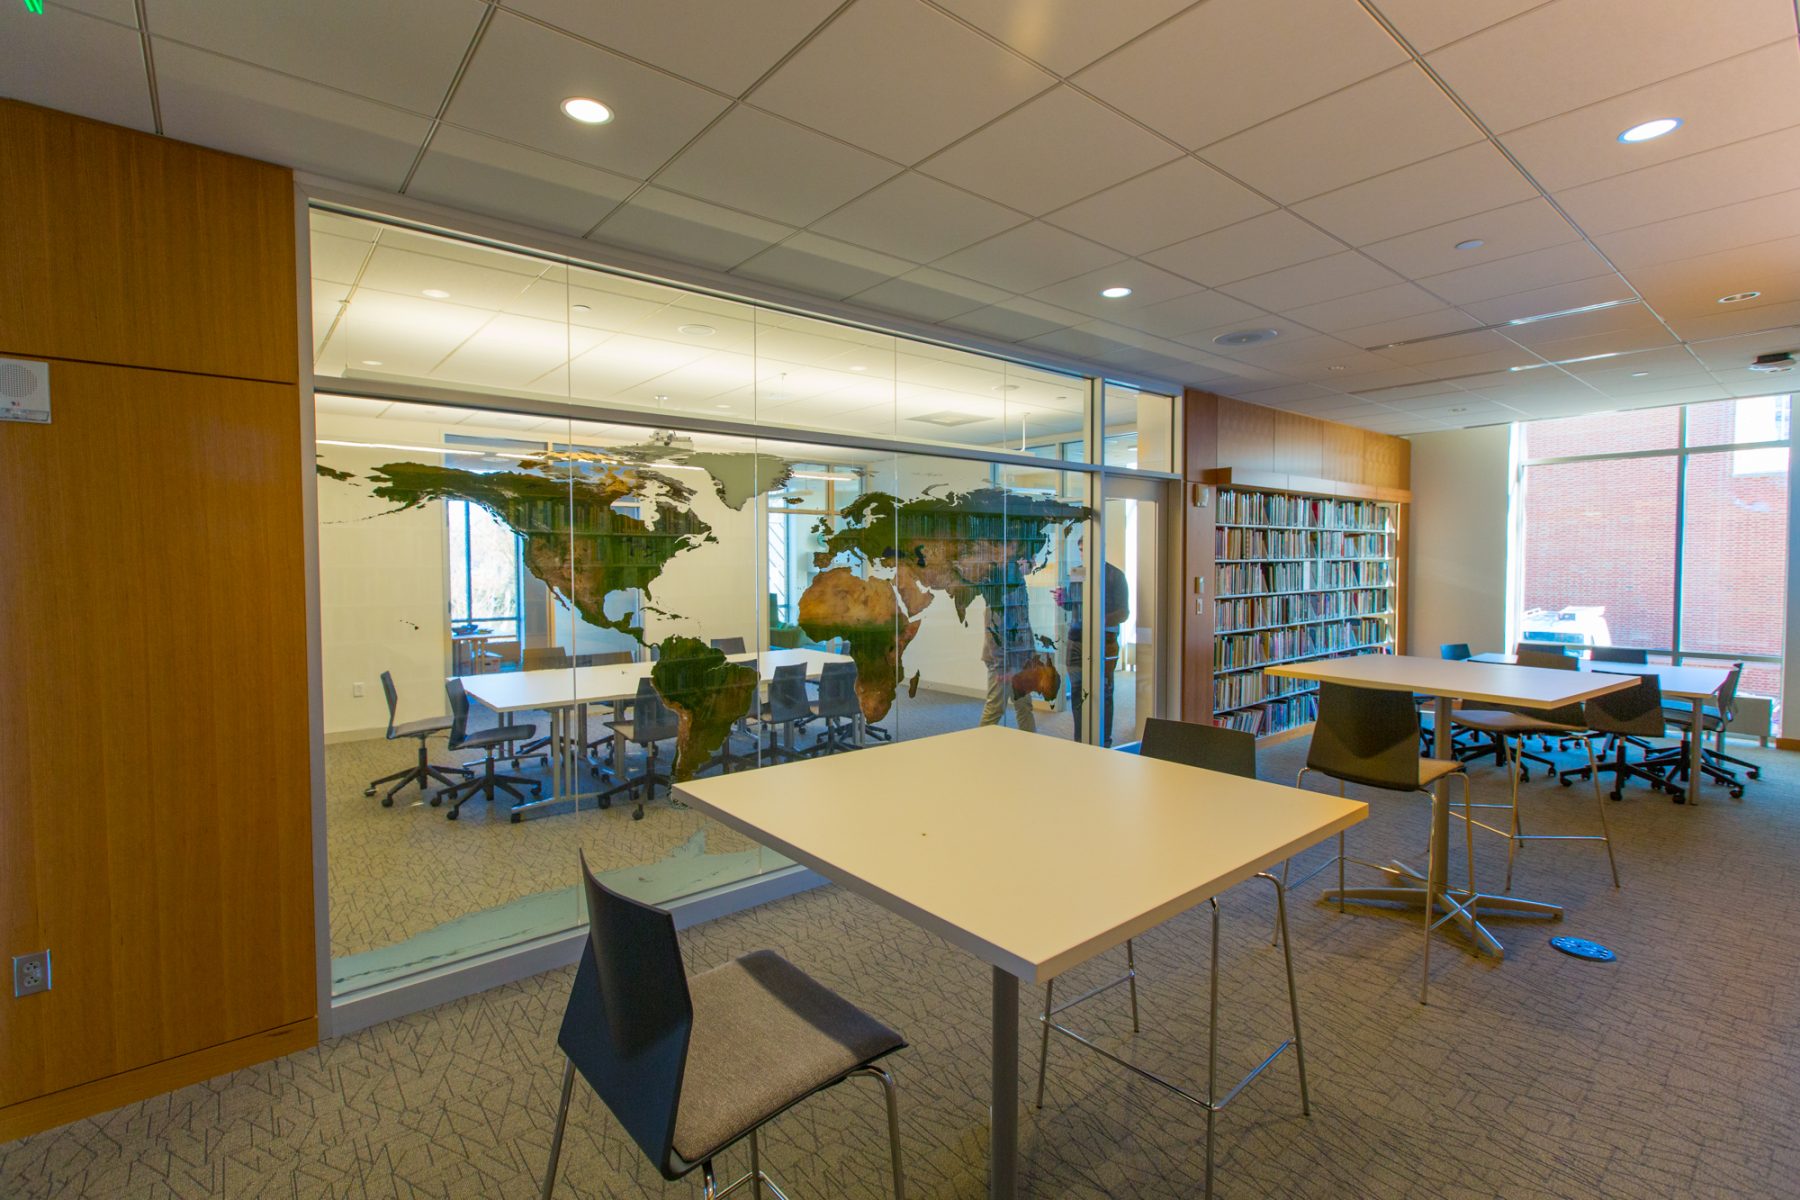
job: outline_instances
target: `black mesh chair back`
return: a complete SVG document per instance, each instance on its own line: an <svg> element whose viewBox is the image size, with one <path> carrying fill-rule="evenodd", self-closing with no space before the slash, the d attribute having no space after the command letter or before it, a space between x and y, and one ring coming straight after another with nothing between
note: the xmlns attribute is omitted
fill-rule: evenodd
<svg viewBox="0 0 1800 1200"><path fill-rule="evenodd" d="M1514 650L1514 656L1521 656L1529 654L1567 656L1567 651L1555 643L1536 641L1523 641L1516 644Z"/></svg>
<svg viewBox="0 0 1800 1200"><path fill-rule="evenodd" d="M693 1008L673 919L669 914L625 897L599 883L582 858L581 866L589 914L589 936L575 978L558 1041L560 1048L666 1179L678 1179L692 1167L676 1159L673 1141L693 1020Z"/></svg>
<svg viewBox="0 0 1800 1200"><path fill-rule="evenodd" d="M767 719L776 722L796 721L812 715L806 688L806 668L804 664L791 664L776 667L770 682L766 712Z"/></svg>
<svg viewBox="0 0 1800 1200"><path fill-rule="evenodd" d="M1244 731L1167 719L1150 718L1146 721L1139 749L1140 755L1252 779L1256 778L1256 741L1254 735Z"/></svg>
<svg viewBox="0 0 1800 1200"><path fill-rule="evenodd" d="M380 680L386 700L388 715L386 735L387 739L392 740L396 738L397 697L397 690L390 671L383 670L380 675Z"/></svg>
<svg viewBox="0 0 1800 1200"><path fill-rule="evenodd" d="M1417 711L1410 692L1369 689L1321 681L1317 718L1308 753L1307 768L1344 781L1390 790L1414 792L1420 787L1419 732Z"/></svg>
<svg viewBox="0 0 1800 1200"><path fill-rule="evenodd" d="M1589 660L1595 662L1607 662L1637 665L1646 665L1648 661L1648 652L1640 648L1605 646L1593 646L1589 652Z"/></svg>
<svg viewBox="0 0 1800 1200"><path fill-rule="evenodd" d="M470 703L464 686L460 678L451 677L446 682L446 692L452 712L452 722L448 738L448 749L453 750L461 749L467 738L467 725L470 712Z"/></svg>
<svg viewBox="0 0 1800 1200"><path fill-rule="evenodd" d="M632 702L633 708L629 735L632 741L641 744L671 739L679 734L679 720L675 713L662 700L648 677L639 680L636 694Z"/></svg>
<svg viewBox="0 0 1800 1200"><path fill-rule="evenodd" d="M825 664L821 669L818 697L812 714L821 717L854 717L860 715L860 706L855 690L857 669L854 663L834 662Z"/></svg>
<svg viewBox="0 0 1800 1200"><path fill-rule="evenodd" d="M740 637L711 638L711 647L717 649L728 655L742 654L747 653L745 639Z"/></svg>
<svg viewBox="0 0 1800 1200"><path fill-rule="evenodd" d="M1660 680L1654 673L1637 677L1633 687L1597 696L1586 701L1585 713L1587 727L1598 732L1643 737L1661 737L1665 727Z"/></svg>
<svg viewBox="0 0 1800 1200"><path fill-rule="evenodd" d="M584 667L618 665L633 662L633 656L631 651L612 651L608 652L595 652L576 656L574 662L577 667Z"/></svg>
<svg viewBox="0 0 1800 1200"><path fill-rule="evenodd" d="M1458 661L1466 660L1472 657L1470 645L1466 643L1449 643L1440 645L1440 655L1441 659Z"/></svg>

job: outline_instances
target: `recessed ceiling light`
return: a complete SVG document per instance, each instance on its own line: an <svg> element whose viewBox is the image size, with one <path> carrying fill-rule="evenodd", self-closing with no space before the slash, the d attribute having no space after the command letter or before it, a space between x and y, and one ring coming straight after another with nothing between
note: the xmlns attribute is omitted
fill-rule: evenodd
<svg viewBox="0 0 1800 1200"><path fill-rule="evenodd" d="M571 97L564 100L561 105L562 110L568 117L583 124L594 125L605 124L613 119L613 112L609 107L594 99L583 97Z"/></svg>
<svg viewBox="0 0 1800 1200"><path fill-rule="evenodd" d="M713 327L702 324L684 324L677 327L677 331L684 335L694 337L705 337L712 336L716 331Z"/></svg>
<svg viewBox="0 0 1800 1200"><path fill-rule="evenodd" d="M1461 407L1453 407L1446 410L1451 413L1462 413L1468 411L1467 406Z"/></svg>
<svg viewBox="0 0 1800 1200"><path fill-rule="evenodd" d="M860 365L853 365L849 367L849 371L861 373L867 370L866 366Z"/></svg>
<svg viewBox="0 0 1800 1200"><path fill-rule="evenodd" d="M1723 304L1730 304L1750 300L1760 297L1760 291L1751 290L1727 295L1719 298L1717 302Z"/></svg>
<svg viewBox="0 0 1800 1200"><path fill-rule="evenodd" d="M670 396L666 394L658 394L653 397L658 402L667 402L670 398Z"/></svg>
<svg viewBox="0 0 1800 1200"><path fill-rule="evenodd" d="M1334 372L1341 372L1347 369L1344 365L1330 365L1327 370Z"/></svg>
<svg viewBox="0 0 1800 1200"><path fill-rule="evenodd" d="M1475 250L1483 247L1485 243L1483 239L1473 238L1456 243L1454 249L1461 251Z"/></svg>
<svg viewBox="0 0 1800 1200"><path fill-rule="evenodd" d="M1131 296L1133 288L1122 286L1112 286L1104 289L1099 293L1102 297L1110 299L1119 299Z"/></svg>
<svg viewBox="0 0 1800 1200"><path fill-rule="evenodd" d="M1019 390L1019 384L1005 384L995 385L991 390L998 392L1007 392Z"/></svg>
<svg viewBox="0 0 1800 1200"><path fill-rule="evenodd" d="M1640 371L1636 372L1632 372L1630 377L1635 378L1641 378L1648 377L1651 373L1648 371Z"/></svg>
<svg viewBox="0 0 1800 1200"><path fill-rule="evenodd" d="M1270 328L1234 331L1213 338L1215 344L1230 346L1252 345L1270 340L1279 336L1279 331Z"/></svg>
<svg viewBox="0 0 1800 1200"><path fill-rule="evenodd" d="M449 299L450 293L441 289L432 288L423 290L421 294L427 298L438 299Z"/></svg>
<svg viewBox="0 0 1800 1200"><path fill-rule="evenodd" d="M572 311L579 313L587 313L591 311L590 306L585 304L576 304L572 306Z"/></svg>
<svg viewBox="0 0 1800 1200"><path fill-rule="evenodd" d="M1683 122L1678 118L1659 118L1638 124L1625 130L1618 135L1618 142L1630 144L1656 139L1669 133L1680 127Z"/></svg>
<svg viewBox="0 0 1800 1200"><path fill-rule="evenodd" d="M362 360L361 365L373 367L378 367L384 365L382 360Z"/></svg>
<svg viewBox="0 0 1800 1200"><path fill-rule="evenodd" d="M729 410L732 406L728 404L718 404L713 407L720 410Z"/></svg>

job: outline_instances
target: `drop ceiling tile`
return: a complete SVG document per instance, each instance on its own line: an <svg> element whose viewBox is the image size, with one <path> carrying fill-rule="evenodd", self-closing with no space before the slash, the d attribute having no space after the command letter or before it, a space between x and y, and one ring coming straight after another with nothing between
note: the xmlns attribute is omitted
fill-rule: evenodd
<svg viewBox="0 0 1800 1200"><path fill-rule="evenodd" d="M1592 386L1608 390L1616 388L1638 392L1660 390L1684 384L1695 377L1705 382L1706 364L1694 356L1699 347L1672 346L1623 355L1615 359L1565 365L1562 369Z"/></svg>
<svg viewBox="0 0 1800 1200"><path fill-rule="evenodd" d="M486 7L480 0L402 0L372 5L336 0L305 4L246 4L238 0L144 0L148 25L158 38L170 39L429 116L436 114L450 87Z"/></svg>
<svg viewBox="0 0 1800 1200"><path fill-rule="evenodd" d="M1194 0L1111 0L1101 5L1088 0L938 0L938 4L1060 75L1067 76L1189 5Z"/></svg>
<svg viewBox="0 0 1800 1200"><path fill-rule="evenodd" d="M929 262L1024 222L1027 218L1012 210L923 175L908 170L812 224L813 231L918 262Z"/></svg>
<svg viewBox="0 0 1800 1200"><path fill-rule="evenodd" d="M1363 252L1409 278L1419 278L1579 240L1579 232L1544 199L1532 199L1363 247ZM1455 247L1466 240L1480 240L1483 245L1462 251Z"/></svg>
<svg viewBox="0 0 1800 1200"><path fill-rule="evenodd" d="M1031 293L1032 298L1096 318L1131 325L1131 314L1162 302L1199 291L1191 281L1136 260L1129 260L1065 280ZM1103 289L1123 285L1133 289L1130 296L1108 300L1100 294Z"/></svg>
<svg viewBox="0 0 1800 1200"><path fill-rule="evenodd" d="M1436 368L1438 363L1470 358L1484 354L1505 354L1504 366L1532 358L1497 332L1475 329L1453 336L1439 337L1404 345L1382 345L1374 348L1382 357L1392 362L1428 370L1435 378L1446 374Z"/></svg>
<svg viewBox="0 0 1800 1200"><path fill-rule="evenodd" d="M1636 296L1624 280L1614 274L1569 283L1532 289L1496 298L1461 304L1461 309L1482 324L1496 324L1604 303L1636 300Z"/></svg>
<svg viewBox="0 0 1800 1200"><path fill-rule="evenodd" d="M1376 6L1416 50L1427 53L1545 4L1550 0L1484 0L1480 4L1445 3L1441 0L1376 0Z"/></svg>
<svg viewBox="0 0 1800 1200"><path fill-rule="evenodd" d="M165 132L171 137L331 176L347 182L366 183L390 190L398 189L430 127L427 119L347 94L173 43L157 42L154 52Z"/></svg>
<svg viewBox="0 0 1800 1200"><path fill-rule="evenodd" d="M1403 281L1395 273L1355 251L1341 253L1228 284L1220 288L1226 293L1268 310L1278 312L1383 288Z"/></svg>
<svg viewBox="0 0 1800 1200"><path fill-rule="evenodd" d="M1140 349L1121 337L1128 332L1101 320L1035 336L1024 340L1022 345L1091 360L1111 354Z"/></svg>
<svg viewBox="0 0 1800 1200"><path fill-rule="evenodd" d="M481 265L382 243L374 247L363 270L355 298L359 303L365 291L376 291L396 297L420 300L423 312L438 312L470 308L492 312L501 310L522 295L543 272L561 270L553 264L494 253L492 263ZM426 290L447 291L448 297L424 297Z"/></svg>
<svg viewBox="0 0 1800 1200"><path fill-rule="evenodd" d="M646 187L622 207L614 210L594 233L592 239L725 271L796 232L794 228L653 187Z"/></svg>
<svg viewBox="0 0 1800 1200"><path fill-rule="evenodd" d="M1596 244L1628 277L1635 268L1720 252L1788 237L1800 222L1800 191L1789 191L1667 220L1595 238Z"/></svg>
<svg viewBox="0 0 1800 1200"><path fill-rule="evenodd" d="M639 187L634 180L452 127L440 127L407 190L408 194L470 211L490 214L559 232L581 236Z"/></svg>
<svg viewBox="0 0 1800 1200"><path fill-rule="evenodd" d="M1630 93L1545 120L1504 135L1503 142L1546 189L1558 191L1665 162L1785 128L1800 115L1800 58L1792 32L1782 41ZM1672 134L1646 142L1625 145L1616 141L1620 131L1661 116L1680 116L1684 124Z"/></svg>
<svg viewBox="0 0 1800 1200"><path fill-rule="evenodd" d="M727 101L711 92L501 10L496 13L445 114L450 123L638 179L646 179L727 107ZM572 96L595 97L615 110L615 120L603 125L584 125L567 118L559 108L563 100Z"/></svg>
<svg viewBox="0 0 1800 1200"><path fill-rule="evenodd" d="M1481 133L1418 67L1407 63L1205 148L1204 159L1287 205L1483 140Z"/></svg>
<svg viewBox="0 0 1800 1200"><path fill-rule="evenodd" d="M136 6L133 0L62 0L54 7L65 10L70 10L136 29L138 25ZM48 15L53 11L47 4L43 15Z"/></svg>
<svg viewBox="0 0 1800 1200"><path fill-rule="evenodd" d="M854 296L855 301L930 322L941 322L1009 298L1006 292L931 268L920 268L884 282Z"/></svg>
<svg viewBox="0 0 1800 1200"><path fill-rule="evenodd" d="M1593 237L1781 192L1800 189L1800 125L1560 192L1556 198L1583 229Z"/></svg>
<svg viewBox="0 0 1800 1200"><path fill-rule="evenodd" d="M1644 327L1621 331L1583 335L1533 344L1525 348L1551 362L1573 366L1588 362L1603 363L1636 351L1663 349L1679 345L1675 336L1659 323L1652 322Z"/></svg>
<svg viewBox="0 0 1800 1200"><path fill-rule="evenodd" d="M31 14L20 4L0 4L0 95L148 132L155 130L141 40L137 31L51 5L41 14ZM70 63L81 63L80 70L69 70Z"/></svg>
<svg viewBox="0 0 1800 1200"><path fill-rule="evenodd" d="M1800 299L1800 235L1673 262L1639 267L1629 277L1648 303L1669 320L1712 316L1724 310L1741 313ZM1719 297L1754 290L1762 294L1753 299L1728 305L1719 304Z"/></svg>
<svg viewBox="0 0 1800 1200"><path fill-rule="evenodd" d="M1550 358L1573 357L1569 354L1545 352L1550 348L1577 339L1603 336L1618 338L1618 350L1634 348L1631 343L1642 342L1646 345L1668 340L1666 329L1653 312L1641 304L1630 304L1508 327L1501 332L1515 343L1538 350Z"/></svg>
<svg viewBox="0 0 1800 1200"><path fill-rule="evenodd" d="M1200 290L1193 293L1136 310L1118 318L1120 323L1156 336L1169 338L1230 323L1252 320L1264 315L1254 306L1216 291Z"/></svg>
<svg viewBox="0 0 1800 1200"><path fill-rule="evenodd" d="M1114 251L1038 221L1018 227L936 261L933 266L1016 293L1026 293L1124 259Z"/></svg>
<svg viewBox="0 0 1800 1200"><path fill-rule="evenodd" d="M1395 343L1473 329L1480 323L1462 311L1451 308L1440 308L1423 314L1338 330L1328 331L1348 342L1364 348L1383 347Z"/></svg>
<svg viewBox="0 0 1800 1200"><path fill-rule="evenodd" d="M1275 206L1206 165L1191 158L1182 158L1046 216L1047 221L1134 255L1198 236L1271 210Z"/></svg>
<svg viewBox="0 0 1800 1200"><path fill-rule="evenodd" d="M813 295L841 299L912 270L914 264L856 246L803 232L761 253L735 268L733 274L782 284Z"/></svg>
<svg viewBox="0 0 1800 1200"><path fill-rule="evenodd" d="M1755 0L1709 0L1703 20L1696 20L1692 6L1676 0L1647 4L1642 0L1585 0L1544 5L1429 55L1429 62L1490 128L1503 133L1591 103L1625 93L1795 34L1795 17L1786 4Z"/></svg>
<svg viewBox="0 0 1800 1200"><path fill-rule="evenodd" d="M1172 146L1069 87L1060 85L927 161L921 168L927 173L1021 211L1041 215L1174 159L1180 153Z"/></svg>
<svg viewBox="0 0 1800 1200"><path fill-rule="evenodd" d="M1422 286L1453 304L1459 305L1537 288L1613 274L1602 257L1584 243L1570 243L1442 273L1418 280Z"/></svg>
<svg viewBox="0 0 1800 1200"><path fill-rule="evenodd" d="M1753 334L1765 334L1779 342L1784 335L1784 327L1800 322L1800 302L1784 302L1746 310L1736 310L1738 306L1726 306L1711 314L1677 315L1667 318L1679 337L1693 341ZM1789 349L1786 345L1770 345L1769 350Z"/></svg>
<svg viewBox="0 0 1800 1200"><path fill-rule="evenodd" d="M1207 0L1080 73L1074 82L1189 149L1203 147L1405 61L1405 52L1352 0L1291 0L1274 20L1264 0Z"/></svg>
<svg viewBox="0 0 1800 1200"><path fill-rule="evenodd" d="M1685 351L1696 369L1709 369L1722 374L1743 370L1760 354L1784 351L1800 351L1800 326L1787 326L1753 334L1692 343ZM1768 376L1769 382L1788 383L1789 379L1779 376Z"/></svg>
<svg viewBox="0 0 1800 1200"><path fill-rule="evenodd" d="M1148 261L1210 287L1219 286L1343 251L1344 245L1285 211L1279 210L1142 255Z"/></svg>
<svg viewBox="0 0 1800 1200"><path fill-rule="evenodd" d="M1372 371L1351 371L1331 376L1323 381L1323 385L1338 389L1348 394L1357 394L1422 382L1428 377L1425 373L1413 368L1391 365Z"/></svg>
<svg viewBox="0 0 1800 1200"><path fill-rule="evenodd" d="M1537 196L1536 188L1490 143L1482 141L1337 189L1295 205L1292 211L1353 245L1366 245Z"/></svg>
<svg viewBox="0 0 1800 1200"><path fill-rule="evenodd" d="M1328 364L1355 353L1355 349L1333 338L1316 334L1308 335L1295 330L1277 339L1259 344L1240 346L1220 346L1207 337L1204 343L1194 336L1181 340L1207 346L1213 351L1226 358L1279 372L1289 367L1323 363Z"/></svg>
<svg viewBox="0 0 1800 1200"><path fill-rule="evenodd" d="M1424 400L1444 404L1456 403L1455 397L1467 395L1453 384L1441 382L1425 382L1376 389L1358 394L1363 403L1376 403L1386 406L1397 406L1410 401Z"/></svg>
<svg viewBox="0 0 1800 1200"><path fill-rule="evenodd" d="M1023 298L1016 298L949 319L945 324L1007 341L1015 341L1083 323L1081 315Z"/></svg>
<svg viewBox="0 0 1800 1200"><path fill-rule="evenodd" d="M808 224L897 173L898 168L874 156L767 114L741 107L729 113L682 153L657 179L666 188L795 225Z"/></svg>
<svg viewBox="0 0 1800 1200"><path fill-rule="evenodd" d="M1489 350L1460 357L1449 357L1428 362L1415 362L1411 364L1427 374L1429 379L1441 382L1452 382L1459 386L1466 380L1476 376L1496 372L1506 371L1515 366L1526 366L1543 361L1529 351L1503 341L1504 349ZM1397 352L1381 351L1383 358L1398 359Z"/></svg>
<svg viewBox="0 0 1800 1200"><path fill-rule="evenodd" d="M347 238L313 228L310 232L309 241L311 278L317 283L326 282L347 285L355 282L370 252L371 244L368 238Z"/></svg>
<svg viewBox="0 0 1800 1200"><path fill-rule="evenodd" d="M730 3L706 5L704 12L673 13L667 0L607 0L603 5L587 0L507 0L507 5L584 38L737 97L840 6L841 0L734 0Z"/></svg>
<svg viewBox="0 0 1800 1200"><path fill-rule="evenodd" d="M1385 287L1321 302L1283 310L1285 316L1319 331L1330 333L1367 327L1371 324L1446 310L1439 300L1411 283L1397 283Z"/></svg>
<svg viewBox="0 0 1800 1200"><path fill-rule="evenodd" d="M1055 77L943 13L915 0L859 0L818 33L751 93L748 102L898 162L913 163L974 130L1057 83ZM920 63L930 63L930 87L920 87Z"/></svg>

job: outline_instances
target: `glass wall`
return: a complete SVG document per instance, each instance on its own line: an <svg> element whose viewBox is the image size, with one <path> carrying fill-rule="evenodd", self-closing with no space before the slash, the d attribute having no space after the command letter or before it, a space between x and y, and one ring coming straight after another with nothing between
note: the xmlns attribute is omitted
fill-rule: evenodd
<svg viewBox="0 0 1800 1200"><path fill-rule="evenodd" d="M1643 647L1655 657L1716 665L1745 662L1740 691L1781 702L1781 660L1785 617L1790 401L1786 395L1531 423L1522 427L1519 634L1526 639Z"/></svg>
<svg viewBox="0 0 1800 1200"><path fill-rule="evenodd" d="M1083 548L1101 500L1104 472L1086 450L1095 427L1129 473L1145 453L1172 462L1173 398L1111 387L1102 423L1095 381L339 214L314 215L317 434L331 940L335 990L345 993L576 927L575 852L613 885L656 904L678 900L792 865L671 799L671 782L999 722L1048 736L1079 737ZM1136 572L1139 545L1156 545L1154 505L1118 513L1106 554ZM1135 646L1154 606L1140 599L1119 625L1120 658L1144 663ZM1135 688L1119 701L1121 741L1155 702Z"/></svg>

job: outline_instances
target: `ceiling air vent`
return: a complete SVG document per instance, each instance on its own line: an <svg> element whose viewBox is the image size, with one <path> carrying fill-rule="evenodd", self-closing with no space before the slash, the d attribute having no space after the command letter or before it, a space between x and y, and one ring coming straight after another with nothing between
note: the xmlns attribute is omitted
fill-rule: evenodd
<svg viewBox="0 0 1800 1200"><path fill-rule="evenodd" d="M1793 354L1788 352L1780 352L1760 355L1747 369L1761 373L1780 373L1794 370L1795 360Z"/></svg>
<svg viewBox="0 0 1800 1200"><path fill-rule="evenodd" d="M1268 328L1235 331L1217 336L1212 340L1217 344L1223 346L1240 346L1257 344L1276 338L1279 334L1278 330Z"/></svg>
<svg viewBox="0 0 1800 1200"><path fill-rule="evenodd" d="M947 410L922 416L907 418L913 421L932 424L944 427L955 427L980 422L986 418L953 410Z"/></svg>

